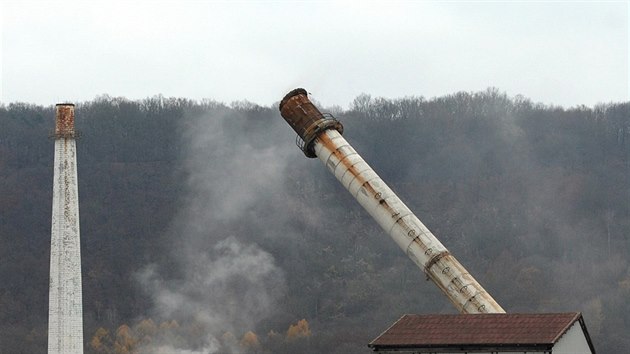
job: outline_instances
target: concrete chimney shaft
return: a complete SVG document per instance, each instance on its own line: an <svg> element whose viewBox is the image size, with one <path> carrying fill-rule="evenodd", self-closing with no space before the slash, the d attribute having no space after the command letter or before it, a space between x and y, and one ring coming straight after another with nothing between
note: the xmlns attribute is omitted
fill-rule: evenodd
<svg viewBox="0 0 630 354"><path fill-rule="evenodd" d="M51 230L48 339L48 354L83 354L82 288L80 242L79 208L77 176L75 131L74 126L74 104L58 104L56 108L55 129L54 135L55 141Z"/></svg>
<svg viewBox="0 0 630 354"><path fill-rule="evenodd" d="M408 256L442 291L461 313L506 313L503 309L467 271L358 154L341 135L341 124L332 117L323 114L310 102L304 89L296 89L287 94L279 105L281 114L297 133L304 143L302 149L308 157L318 157L343 185L390 236Z"/></svg>

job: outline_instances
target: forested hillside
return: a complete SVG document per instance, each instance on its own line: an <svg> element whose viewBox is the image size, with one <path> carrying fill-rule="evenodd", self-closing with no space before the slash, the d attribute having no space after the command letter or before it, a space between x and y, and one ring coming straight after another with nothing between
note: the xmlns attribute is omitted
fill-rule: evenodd
<svg viewBox="0 0 630 354"><path fill-rule="evenodd" d="M454 308L317 160L307 159L294 144L295 134L280 116L276 104L266 108L245 102L225 103L158 97L136 101L105 96L76 104L76 125L82 136L77 143L82 253L85 349L89 353L368 353L367 343L405 313L456 313ZM345 126L344 136L413 211L508 312L547 312L582 311L598 353L630 353L630 102L571 108L547 106L491 90L433 98L408 97L395 100L359 95L348 110L328 108ZM54 108L16 103L0 106L0 353L42 353L46 351L53 143L48 137L54 125Z"/></svg>

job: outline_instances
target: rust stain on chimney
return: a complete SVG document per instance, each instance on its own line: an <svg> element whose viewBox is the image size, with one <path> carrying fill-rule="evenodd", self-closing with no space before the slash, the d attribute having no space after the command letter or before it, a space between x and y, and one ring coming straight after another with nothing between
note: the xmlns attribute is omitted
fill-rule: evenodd
<svg viewBox="0 0 630 354"><path fill-rule="evenodd" d="M308 157L312 158L317 157L313 148L314 140L324 131L328 129L336 129L341 135L343 132L343 125L330 114L320 112L307 97L308 93L304 88L299 88L291 91L283 98L279 105L280 112L282 116L298 135L296 143L305 154Z"/></svg>
<svg viewBox="0 0 630 354"><path fill-rule="evenodd" d="M74 110L74 104L68 103L62 103L56 105L56 119L55 130L54 134L55 138L75 138L75 130L74 123L75 119Z"/></svg>

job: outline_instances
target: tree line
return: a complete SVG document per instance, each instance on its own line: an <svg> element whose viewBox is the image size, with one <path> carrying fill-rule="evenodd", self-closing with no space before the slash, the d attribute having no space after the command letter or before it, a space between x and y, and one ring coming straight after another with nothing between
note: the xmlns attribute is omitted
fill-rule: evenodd
<svg viewBox="0 0 630 354"><path fill-rule="evenodd" d="M294 144L294 134L279 115L276 104L266 107L243 101L226 103L157 96L141 100L104 96L76 104L76 127L82 134L77 144L81 227L85 353L140 353L149 350L282 353L303 352L366 353L366 344L404 313L454 313L455 309L379 228L318 161L306 159ZM508 312L545 312L582 311L598 352L623 353L630 350L630 168L630 102L564 108L536 103L522 96L511 97L494 88L479 92L461 92L431 99L418 96L388 99L361 94L347 108L328 107L345 126L344 136L413 211ZM54 107L11 102L0 109L0 353L43 353L47 339L48 285L53 146L49 136L54 124Z"/></svg>

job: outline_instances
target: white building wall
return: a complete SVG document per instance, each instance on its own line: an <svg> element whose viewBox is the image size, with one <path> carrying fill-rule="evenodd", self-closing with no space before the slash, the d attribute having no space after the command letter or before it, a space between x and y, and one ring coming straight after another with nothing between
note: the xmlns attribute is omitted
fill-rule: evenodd
<svg viewBox="0 0 630 354"><path fill-rule="evenodd" d="M60 138L55 140L51 242L49 303L48 354L83 354L82 295L78 196L75 140L71 138Z"/></svg>
<svg viewBox="0 0 630 354"><path fill-rule="evenodd" d="M578 321L576 321L572 326L557 342L554 346L552 353L555 354L592 354L585 336L583 331Z"/></svg>

